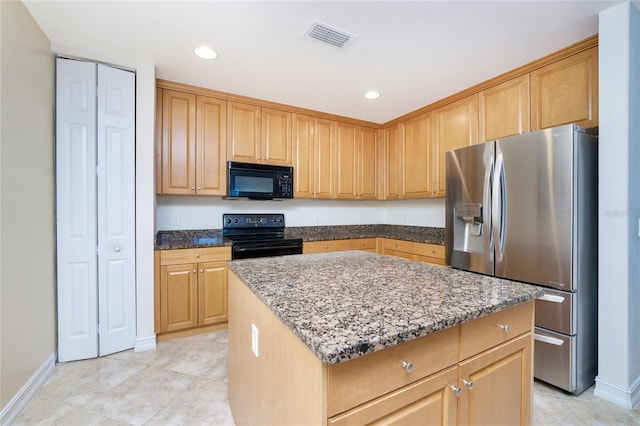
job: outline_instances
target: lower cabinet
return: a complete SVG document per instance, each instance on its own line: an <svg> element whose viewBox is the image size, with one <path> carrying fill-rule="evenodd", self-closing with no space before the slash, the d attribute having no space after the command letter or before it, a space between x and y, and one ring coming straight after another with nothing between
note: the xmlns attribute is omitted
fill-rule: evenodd
<svg viewBox="0 0 640 426"><path fill-rule="evenodd" d="M231 257L230 249L226 247L214 248L176 250L160 251L156 258L157 265L156 270L156 333L160 335L164 333L170 333L226 323L228 311L227 304L227 262Z"/></svg>
<svg viewBox="0 0 640 426"><path fill-rule="evenodd" d="M351 250L362 250L377 253L377 245L376 238L360 238L358 239L328 240L305 242L303 244L303 254L318 253Z"/></svg>
<svg viewBox="0 0 640 426"><path fill-rule="evenodd" d="M393 256L426 263L430 263L440 265L445 265L445 253L443 245L425 243L413 242L409 241L384 238L381 244L381 254Z"/></svg>

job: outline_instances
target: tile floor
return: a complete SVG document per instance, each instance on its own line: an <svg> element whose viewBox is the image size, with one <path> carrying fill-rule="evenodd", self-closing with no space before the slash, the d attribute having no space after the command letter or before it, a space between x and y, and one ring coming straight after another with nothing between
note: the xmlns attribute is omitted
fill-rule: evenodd
<svg viewBox="0 0 640 426"><path fill-rule="evenodd" d="M16 423L22 425L234 425L227 401L227 376L226 372L227 334L226 330L212 333L160 342L155 350L137 353L130 350L98 359L58 364L48 381L38 392ZM640 425L640 410L626 410L594 396L592 387L578 397L571 396L537 381L534 385L534 425Z"/></svg>

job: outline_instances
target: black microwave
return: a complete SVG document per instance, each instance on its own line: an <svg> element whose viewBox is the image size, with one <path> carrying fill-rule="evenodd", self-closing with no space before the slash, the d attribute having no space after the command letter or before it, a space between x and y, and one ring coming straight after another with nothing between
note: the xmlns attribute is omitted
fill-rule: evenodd
<svg viewBox="0 0 640 426"><path fill-rule="evenodd" d="M286 166L279 166L227 161L227 198L242 198L266 200L279 199L289 199L293 198L293 168Z"/></svg>

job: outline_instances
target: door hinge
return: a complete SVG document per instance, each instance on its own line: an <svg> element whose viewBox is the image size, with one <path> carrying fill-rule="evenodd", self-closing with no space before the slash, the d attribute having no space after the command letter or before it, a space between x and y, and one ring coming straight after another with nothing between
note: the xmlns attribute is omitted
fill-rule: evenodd
<svg viewBox="0 0 640 426"><path fill-rule="evenodd" d="M97 331L97 333L98 335L102 334L102 329L101 324L98 324Z"/></svg>

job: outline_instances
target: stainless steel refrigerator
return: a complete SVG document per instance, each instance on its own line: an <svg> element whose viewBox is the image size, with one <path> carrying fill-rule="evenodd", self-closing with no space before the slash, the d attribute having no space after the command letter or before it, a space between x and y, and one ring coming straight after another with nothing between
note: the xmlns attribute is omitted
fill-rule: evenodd
<svg viewBox="0 0 640 426"><path fill-rule="evenodd" d="M597 368L597 138L575 124L505 138L448 152L446 156L446 262L453 267L488 275L544 286L545 295L536 301L535 312L534 377L577 395L594 383Z"/></svg>

